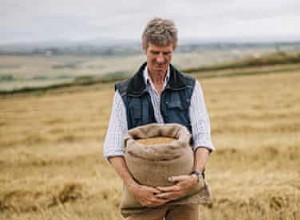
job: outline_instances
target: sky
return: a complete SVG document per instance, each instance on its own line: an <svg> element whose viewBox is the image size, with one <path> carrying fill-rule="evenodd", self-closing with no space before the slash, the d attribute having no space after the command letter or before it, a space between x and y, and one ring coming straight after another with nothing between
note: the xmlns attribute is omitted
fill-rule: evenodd
<svg viewBox="0 0 300 220"><path fill-rule="evenodd" d="M14 43L61 41L77 42L86 41L96 41L103 42L110 41L139 40L146 23L153 17L160 17L172 19L178 28L179 40L220 41L287 41L300 40L300 0L294 0L105 0L0 0L0 45Z"/></svg>

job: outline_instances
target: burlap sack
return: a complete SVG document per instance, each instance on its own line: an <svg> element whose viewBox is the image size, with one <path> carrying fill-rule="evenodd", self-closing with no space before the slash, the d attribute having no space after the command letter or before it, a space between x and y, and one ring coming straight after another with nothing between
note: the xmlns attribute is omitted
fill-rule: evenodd
<svg viewBox="0 0 300 220"><path fill-rule="evenodd" d="M194 154L190 145L190 140L191 136L188 130L184 126L177 124L147 124L149 125L142 126L129 130L127 135L125 137L125 160L130 172L136 181L143 185L154 186L166 186L173 185L167 179L168 177L173 176L189 174L193 171ZM204 182L200 181L199 184L184 197L166 204L202 204L211 202L207 184ZM147 207L141 205L129 191L124 187L120 208L121 208L121 212L125 217L131 214L140 212L147 208ZM174 138L174 141L166 144L142 144L137 141L139 139L150 138L153 137L167 137Z"/></svg>

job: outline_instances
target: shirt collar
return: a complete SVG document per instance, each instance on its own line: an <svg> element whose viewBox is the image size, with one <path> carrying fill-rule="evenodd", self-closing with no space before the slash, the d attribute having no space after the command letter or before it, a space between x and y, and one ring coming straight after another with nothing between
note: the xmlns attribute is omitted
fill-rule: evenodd
<svg viewBox="0 0 300 220"><path fill-rule="evenodd" d="M154 86L150 76L149 75L148 69L147 66L146 66L143 72L144 81L147 86L150 82L150 84L153 88ZM167 70L167 73L165 78L164 81L163 87L165 88L166 85L169 80L170 76L170 65Z"/></svg>

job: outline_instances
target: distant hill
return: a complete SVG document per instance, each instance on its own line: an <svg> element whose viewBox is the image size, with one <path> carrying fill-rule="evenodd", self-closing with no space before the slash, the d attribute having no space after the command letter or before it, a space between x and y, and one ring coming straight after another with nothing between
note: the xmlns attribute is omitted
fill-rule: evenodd
<svg viewBox="0 0 300 220"><path fill-rule="evenodd" d="M0 96L18 93L37 92L43 92L55 89L77 87L108 83L112 83L123 80L129 77L131 73L124 71L112 71L106 74L101 75L97 74L93 75L84 74L64 75L55 75L55 70L63 71L65 69L71 70L72 73L76 70L78 61L74 61L74 63L69 63L61 65L56 65L52 66L51 75L37 75L27 79L19 78L15 75L7 74L0 74L0 85L12 84L10 87L4 86L2 90L0 86ZM247 56L243 59L230 62L205 66L201 66L194 68L185 68L181 70L186 73L192 74L199 78L231 77L236 76L255 75L259 75L273 73L278 73L299 72L300 68L300 52L293 52L289 53L280 51L275 53L268 53L257 56ZM37 59L38 57L25 57L26 61L30 62L30 59ZM88 66L85 66L83 72L90 71ZM44 59L49 59L44 57Z"/></svg>
<svg viewBox="0 0 300 220"><path fill-rule="evenodd" d="M91 42L72 43L68 42L54 42L28 43L24 43L4 45L0 45L0 55L43 55L47 56L68 55L78 55L97 56L99 55L104 56L127 55L141 54L142 52L139 42L135 41L111 42L101 42L97 43L95 41ZM238 49L240 50L252 48L274 48L279 51L300 50L300 41L296 41L294 42L245 42L241 43L231 42L212 42L214 43L206 42L186 42L178 46L177 51L180 52L195 52L211 50L233 50Z"/></svg>

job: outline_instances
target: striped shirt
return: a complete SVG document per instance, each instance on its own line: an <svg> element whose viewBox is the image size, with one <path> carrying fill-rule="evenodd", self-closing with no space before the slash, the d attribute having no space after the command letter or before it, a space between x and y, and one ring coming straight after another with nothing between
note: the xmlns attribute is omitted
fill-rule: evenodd
<svg viewBox="0 0 300 220"><path fill-rule="evenodd" d="M190 118L192 130L193 144L193 150L195 150L199 147L203 147L213 151L214 147L211 140L210 127L210 122L203 95L202 89L200 83L196 80L195 87L191 99L191 103L189 109ZM126 114L126 109L123 101L118 91L115 91L111 115L108 128L105 139L104 144L104 157L107 158L113 156L124 156L124 141L123 139L128 130ZM148 73L147 66L144 71L144 79L147 86L147 91L149 92L154 111L155 118L157 123L164 123L162 115L160 111L160 95L156 90ZM169 69L164 82L163 89L165 87L169 78Z"/></svg>

